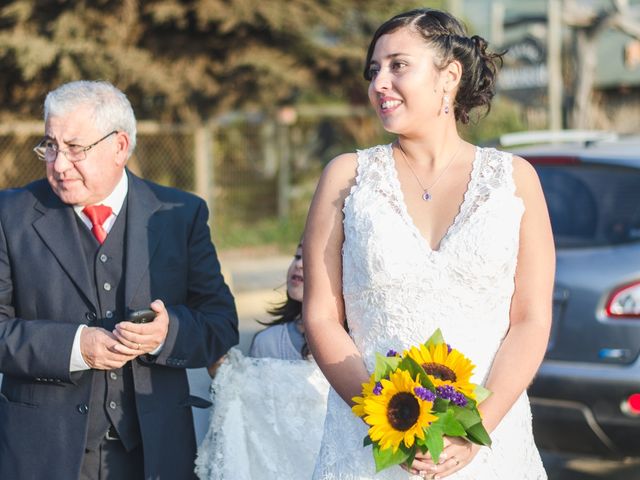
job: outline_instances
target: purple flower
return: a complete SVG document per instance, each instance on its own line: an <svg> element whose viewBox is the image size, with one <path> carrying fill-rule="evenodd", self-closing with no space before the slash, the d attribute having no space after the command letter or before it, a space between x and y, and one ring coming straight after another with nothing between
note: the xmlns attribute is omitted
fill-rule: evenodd
<svg viewBox="0 0 640 480"><path fill-rule="evenodd" d="M466 397L462 394L458 392L454 392L456 393L452 396L451 401L456 405L461 407L465 407L467 405L467 401Z"/></svg>
<svg viewBox="0 0 640 480"><path fill-rule="evenodd" d="M452 346L451 348L450 344L447 343L446 346L447 344L447 348L448 352L446 353L451 353L452 349Z"/></svg>
<svg viewBox="0 0 640 480"><path fill-rule="evenodd" d="M437 387L436 386L436 390L437 396L445 400L451 400L452 395L456 393L455 389L449 385L445 385Z"/></svg>
<svg viewBox="0 0 640 480"><path fill-rule="evenodd" d="M398 355L398 354L399 353L392 349L389 349L387 353L386 354L387 357L394 357Z"/></svg>
<svg viewBox="0 0 640 480"><path fill-rule="evenodd" d="M376 395L380 395L382 391L383 387L381 383L381 382L378 381L373 389L373 393Z"/></svg>
<svg viewBox="0 0 640 480"><path fill-rule="evenodd" d="M432 402L435 400L436 396L432 391L426 388L422 387L415 387L414 389L414 393L421 399L425 401L429 401Z"/></svg>
<svg viewBox="0 0 640 480"><path fill-rule="evenodd" d="M436 387L437 396L445 400L448 400L458 406L463 407L467 405L467 401L466 397L462 394L456 391L452 386L448 385Z"/></svg>

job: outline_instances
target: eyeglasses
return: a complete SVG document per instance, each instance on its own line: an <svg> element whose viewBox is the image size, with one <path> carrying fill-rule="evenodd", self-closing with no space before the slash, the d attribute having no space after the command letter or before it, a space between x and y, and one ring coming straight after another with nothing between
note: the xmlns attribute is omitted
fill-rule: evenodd
<svg viewBox="0 0 640 480"><path fill-rule="evenodd" d="M35 147L33 149L39 160L41 160L49 163L54 162L61 152L67 160L73 163L82 161L86 159L87 152L101 142L110 136L118 132L116 129L108 134L88 146L72 145L71 144L67 150L61 150L56 142L49 138L45 138Z"/></svg>

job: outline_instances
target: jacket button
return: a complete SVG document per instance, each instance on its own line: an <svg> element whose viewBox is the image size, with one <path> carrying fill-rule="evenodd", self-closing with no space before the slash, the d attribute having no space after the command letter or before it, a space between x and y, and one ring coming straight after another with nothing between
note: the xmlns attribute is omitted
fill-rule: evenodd
<svg viewBox="0 0 640 480"><path fill-rule="evenodd" d="M112 319L114 315L114 312L110 310L107 310L105 314L106 318L108 319Z"/></svg>
<svg viewBox="0 0 640 480"><path fill-rule="evenodd" d="M84 414L88 413L89 409L88 405L86 404L80 404L78 405L77 406L77 411L82 414Z"/></svg>
<svg viewBox="0 0 640 480"><path fill-rule="evenodd" d="M97 317L96 313L92 312L86 312L85 315L86 320L89 322L95 322L97 318Z"/></svg>
<svg viewBox="0 0 640 480"><path fill-rule="evenodd" d="M105 253L101 254L99 258L102 263L103 263L107 262L108 258L108 257Z"/></svg>

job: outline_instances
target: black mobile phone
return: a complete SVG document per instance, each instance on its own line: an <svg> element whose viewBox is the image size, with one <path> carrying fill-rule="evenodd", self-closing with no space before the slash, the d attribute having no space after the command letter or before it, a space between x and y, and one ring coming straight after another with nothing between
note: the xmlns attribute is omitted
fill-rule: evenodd
<svg viewBox="0 0 640 480"><path fill-rule="evenodd" d="M127 320L133 323L147 323L153 321L156 315L156 312L150 309L144 309L135 311L129 313Z"/></svg>

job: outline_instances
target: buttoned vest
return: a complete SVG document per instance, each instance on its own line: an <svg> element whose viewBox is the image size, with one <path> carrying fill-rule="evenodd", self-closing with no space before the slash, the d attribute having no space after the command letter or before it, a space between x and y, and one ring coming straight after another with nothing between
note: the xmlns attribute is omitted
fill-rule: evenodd
<svg viewBox="0 0 640 480"><path fill-rule="evenodd" d="M126 209L127 205L126 200L102 246L83 223L79 228L83 253L98 302L95 322L88 324L112 331L117 323L125 319L126 313L124 290L125 286L124 274L126 245ZM86 448L95 450L111 425L116 429L123 444L127 450L131 450L139 443L141 438L136 408L131 364L129 361L124 367L111 371L95 370L94 373L88 420L89 424Z"/></svg>

